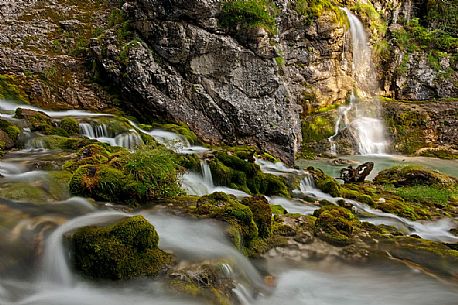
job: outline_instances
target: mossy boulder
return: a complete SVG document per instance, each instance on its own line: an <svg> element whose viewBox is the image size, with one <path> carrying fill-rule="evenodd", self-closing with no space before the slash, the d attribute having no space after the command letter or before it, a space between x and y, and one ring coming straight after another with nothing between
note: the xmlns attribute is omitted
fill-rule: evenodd
<svg viewBox="0 0 458 305"><path fill-rule="evenodd" d="M422 185L431 186L452 187L457 185L458 181L456 178L425 168L417 166L397 166L381 171L374 179L374 184L385 184L394 185L395 187L412 186Z"/></svg>
<svg viewBox="0 0 458 305"><path fill-rule="evenodd" d="M88 165L80 166L73 174L69 184L70 191L73 195L89 197L97 200L111 202L124 202L129 198L134 199L133 195L142 198L144 194L131 193L134 182L132 178L126 175L120 170L102 164L100 165Z"/></svg>
<svg viewBox="0 0 458 305"><path fill-rule="evenodd" d="M262 196L255 196L253 197L247 197L243 199L241 203L249 207L253 214L253 217L258 229L258 234L260 238L265 238L269 237L271 233L272 219L272 210L266 198Z"/></svg>
<svg viewBox="0 0 458 305"><path fill-rule="evenodd" d="M24 120L29 126L32 131L36 131L41 132L47 134L52 134L55 127L56 127L52 119L48 115L41 111L31 110L32 109L17 108L15 114L15 118Z"/></svg>
<svg viewBox="0 0 458 305"><path fill-rule="evenodd" d="M68 117L67 118L63 118L58 124L59 127L63 130L70 136L79 134L79 123L76 119Z"/></svg>
<svg viewBox="0 0 458 305"><path fill-rule="evenodd" d="M312 174L316 187L324 192L329 194L334 197L337 197L341 196L341 187L337 181L333 178L325 174L321 169L310 167L308 167L307 170L310 174Z"/></svg>
<svg viewBox="0 0 458 305"><path fill-rule="evenodd" d="M233 291L234 284L233 279L229 276L225 272L229 263L224 261L208 261L203 264L192 264L178 270L174 270L167 283L169 288L175 293L189 297L190 296L205 299L216 305L224 305L233 304L232 299L237 298Z"/></svg>
<svg viewBox="0 0 458 305"><path fill-rule="evenodd" d="M177 196L183 193L180 186L178 178L181 168L174 153L164 148L150 148L146 147L131 154L124 149L116 149L95 144L91 144L81 149L77 160L66 163L65 168L74 171L70 184L70 192L75 195L91 197L97 200L124 203L135 206L156 199L162 199Z"/></svg>
<svg viewBox="0 0 458 305"><path fill-rule="evenodd" d="M348 210L344 208L336 206L326 206L315 211L313 215L317 218L315 222L315 235L321 239L335 246L345 246L352 243L352 238L360 225L360 221Z"/></svg>
<svg viewBox="0 0 458 305"><path fill-rule="evenodd" d="M218 192L200 198L197 202L195 213L201 217L210 218L221 220L226 222L230 225L227 231L233 242L240 251L249 246L250 242L258 237L258 228L254 219L253 213L249 207L239 202L234 196Z"/></svg>
<svg viewBox="0 0 458 305"><path fill-rule="evenodd" d="M225 152L218 152L215 154L215 158L209 161L209 165L213 175L214 182L218 185L222 185L241 190L250 194L257 195L264 195L271 196L276 195L289 197L289 192L286 184L286 180L282 177L269 174L263 173L258 165L254 163L253 156L243 151L238 153L229 154Z"/></svg>
<svg viewBox="0 0 458 305"><path fill-rule="evenodd" d="M16 146L19 135L21 131L17 126L6 120L0 119L0 150L9 149L10 149Z"/></svg>
<svg viewBox="0 0 458 305"><path fill-rule="evenodd" d="M167 269L167 267L172 261L172 256L158 248L159 237L153 225L151 224L141 216L134 216L122 220L114 224L104 227L92 226L80 228L74 232L68 237L70 246L72 262L75 269L83 275L90 278L99 279L124 280L138 277L151 276L156 276Z"/></svg>

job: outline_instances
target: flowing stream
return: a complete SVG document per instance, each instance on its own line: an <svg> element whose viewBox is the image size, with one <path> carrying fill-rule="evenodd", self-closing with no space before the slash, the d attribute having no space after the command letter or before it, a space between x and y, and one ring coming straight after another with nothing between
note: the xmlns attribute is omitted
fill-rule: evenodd
<svg viewBox="0 0 458 305"><path fill-rule="evenodd" d="M221 260L221 267L235 283L234 292L242 305L261 305L278 304L286 300L292 304L322 305L349 304L355 305L378 304L404 305L413 304L455 304L458 297L458 287L438 281L434 278L391 261L385 261L369 266L352 266L335 260L287 262L275 258L266 260L263 267L240 254L226 237L223 226L215 221L197 220L161 214L155 210L139 212L156 227L160 237L160 247L175 254L180 259L189 262L199 262L207 260ZM160 281L147 279L134 280L122 283L106 282L94 283L80 277L72 271L67 261L68 255L64 240L64 234L83 226L110 223L130 214L110 209L110 205L98 205L84 198L72 197L64 192L60 198L37 198L32 202L0 198L0 305L93 305L104 304L123 305L129 303L142 305L151 304L168 305L209 304L205 301L188 297L178 297ZM98 120L107 116L79 111L48 112L50 116L62 118L69 116L77 118L80 122L80 133L84 136L114 145L135 149L140 142L142 133L150 135L174 151L184 154L194 153L202 155L201 171L185 173L182 177L183 188L190 194L203 195L215 192L225 192L240 197L249 196L243 192L222 186L215 185L209 164L205 159L207 148L191 145L183 136L163 130L146 131L130 121L127 131L115 132ZM0 188L16 183L25 183L42 187L45 195L52 185L52 170L35 168L42 161L49 162L58 157L60 152L45 149L35 149L29 149L9 153L0 162ZM281 162L273 163L257 158L256 162L264 172L277 175L302 177L300 186L295 192L297 198L272 197L268 199L271 204L282 206L290 212L309 215L320 206L306 201L302 197L325 199L334 203L338 200L318 190L307 171L287 167ZM458 243L457 237L449 233L449 229L456 226L456 220L448 219L432 222L413 222L394 215L375 210L361 203L351 201L363 221L394 225L408 233L413 233L427 239ZM0 111L5 119L11 119L11 113L19 106L10 102L0 101ZM276 287L266 287L262 275L266 270L275 277ZM116 141L117 136L134 134L135 140ZM32 138L37 135L28 132Z"/></svg>

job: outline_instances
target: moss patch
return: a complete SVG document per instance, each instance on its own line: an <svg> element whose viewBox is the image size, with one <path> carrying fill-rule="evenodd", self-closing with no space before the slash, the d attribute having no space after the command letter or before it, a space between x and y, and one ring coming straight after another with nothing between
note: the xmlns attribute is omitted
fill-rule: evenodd
<svg viewBox="0 0 458 305"><path fill-rule="evenodd" d="M155 276L165 269L167 265L171 263L172 259L171 255L164 252L158 248L159 237L153 225L152 225L141 216L133 216L125 219L115 224L104 227L85 227L77 230L69 237L72 256L72 261L75 269L84 275L91 278L116 280L127 279L144 276Z"/></svg>
<svg viewBox="0 0 458 305"><path fill-rule="evenodd" d="M358 230L360 223L358 219L348 210L344 208L335 206L326 206L315 211L313 215L317 218L315 222L315 235L321 239L325 240L327 242L336 246L344 246L352 243L353 234Z"/></svg>

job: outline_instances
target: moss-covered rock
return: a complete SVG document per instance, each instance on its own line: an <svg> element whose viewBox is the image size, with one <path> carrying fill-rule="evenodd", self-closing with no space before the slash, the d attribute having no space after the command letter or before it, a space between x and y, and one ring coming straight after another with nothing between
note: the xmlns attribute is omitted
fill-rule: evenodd
<svg viewBox="0 0 458 305"><path fill-rule="evenodd" d="M348 210L344 208L335 206L326 206L315 211L313 215L317 218L315 222L315 235L321 239L336 246L344 246L352 243L352 237L360 225L360 221Z"/></svg>
<svg viewBox="0 0 458 305"><path fill-rule="evenodd" d="M15 118L24 120L30 127L31 131L36 131L41 132L47 134L52 134L56 126L53 121L48 115L41 111L31 110L32 109L17 108L15 114Z"/></svg>
<svg viewBox="0 0 458 305"><path fill-rule="evenodd" d="M0 119L0 151L3 150L10 149L16 146L17 144L18 138L21 131L17 126L6 120Z"/></svg>
<svg viewBox="0 0 458 305"><path fill-rule="evenodd" d="M219 185L222 185L241 190L254 195L259 195L263 194L268 196L277 195L289 197L288 186L287 188L285 178L261 172L260 167L254 163L253 155L244 151L242 151L235 154L229 154L225 152L218 152L215 154L215 158L209 161L209 165L211 169L215 183Z"/></svg>
<svg viewBox="0 0 458 305"><path fill-rule="evenodd" d="M234 196L218 192L200 198L197 203L195 213L202 217L217 219L227 222L230 225L227 231L233 242L238 249L243 251L244 247L248 247L251 241L258 237L258 229L254 219L253 213L249 207L239 202Z"/></svg>
<svg viewBox="0 0 458 305"><path fill-rule="evenodd" d="M79 134L79 123L76 119L68 117L67 118L63 118L58 124L59 127L63 130L70 136Z"/></svg>
<svg viewBox="0 0 458 305"><path fill-rule="evenodd" d="M423 185L432 186L451 187L457 185L458 181L456 178L428 169L417 166L397 166L381 171L374 179L374 183L379 184L390 184L396 187Z"/></svg>
<svg viewBox="0 0 458 305"><path fill-rule="evenodd" d="M226 305L233 304L232 300L236 297L233 291L234 284L232 279L225 272L227 266L227 262L210 261L212 262L201 264L193 264L179 270L174 270L173 275L168 282L168 287L174 292L188 297L190 296L205 299L216 305Z"/></svg>
<svg viewBox="0 0 458 305"><path fill-rule="evenodd" d="M122 280L145 276L155 276L167 269L167 265L172 262L172 256L163 251L158 248L158 244L159 238L154 226L144 219L143 216L135 216L124 219L115 224L104 227L91 226L78 229L69 236L69 240L73 265L78 272L90 278L101 279Z"/></svg>
<svg viewBox="0 0 458 305"><path fill-rule="evenodd" d="M243 199L241 203L249 207L253 214L253 217L258 229L258 234L260 238L265 238L269 237L271 233L272 215L272 210L266 198L262 196L256 196L254 197L247 197Z"/></svg>
<svg viewBox="0 0 458 305"><path fill-rule="evenodd" d="M98 200L125 203L132 205L144 204L154 199L168 198L183 194L178 179L181 168L177 161L177 157L174 153L163 148L150 148L146 147L131 154L126 149L117 149L96 144L91 144L81 149L78 153L78 159L65 163L65 168L74 171L70 184L71 194L90 197Z"/></svg>
<svg viewBox="0 0 458 305"><path fill-rule="evenodd" d="M333 178L327 175L320 169L315 168L311 167L308 167L307 170L312 175L315 182L316 187L324 192L329 194L334 197L338 197L341 196L341 188L338 182Z"/></svg>

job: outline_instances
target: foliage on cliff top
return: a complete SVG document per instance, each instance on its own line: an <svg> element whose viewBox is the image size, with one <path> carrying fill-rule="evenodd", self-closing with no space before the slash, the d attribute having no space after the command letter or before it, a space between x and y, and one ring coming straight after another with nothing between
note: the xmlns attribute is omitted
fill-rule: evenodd
<svg viewBox="0 0 458 305"><path fill-rule="evenodd" d="M427 0L427 14L426 19L428 23L429 28L432 28L442 30L453 36L458 37L458 2L455 0Z"/></svg>
<svg viewBox="0 0 458 305"><path fill-rule="evenodd" d="M338 1L334 0L297 0L294 7L295 11L302 15L306 18L308 24L312 22L315 19L322 15L326 11L335 13L335 20L342 24L346 23L345 15L339 7Z"/></svg>
<svg viewBox="0 0 458 305"><path fill-rule="evenodd" d="M224 27L234 29L245 29L261 27L263 28L272 34L276 32L276 25L275 18L277 13L275 5L269 0L226 0L223 5L221 13L219 17L220 24Z"/></svg>
<svg viewBox="0 0 458 305"><path fill-rule="evenodd" d="M453 52L458 46L458 38L452 36L446 32L439 29L429 30L421 25L418 18L414 18L403 27L393 32L396 44L402 49L412 52L422 50L428 50L435 49L446 52Z"/></svg>

